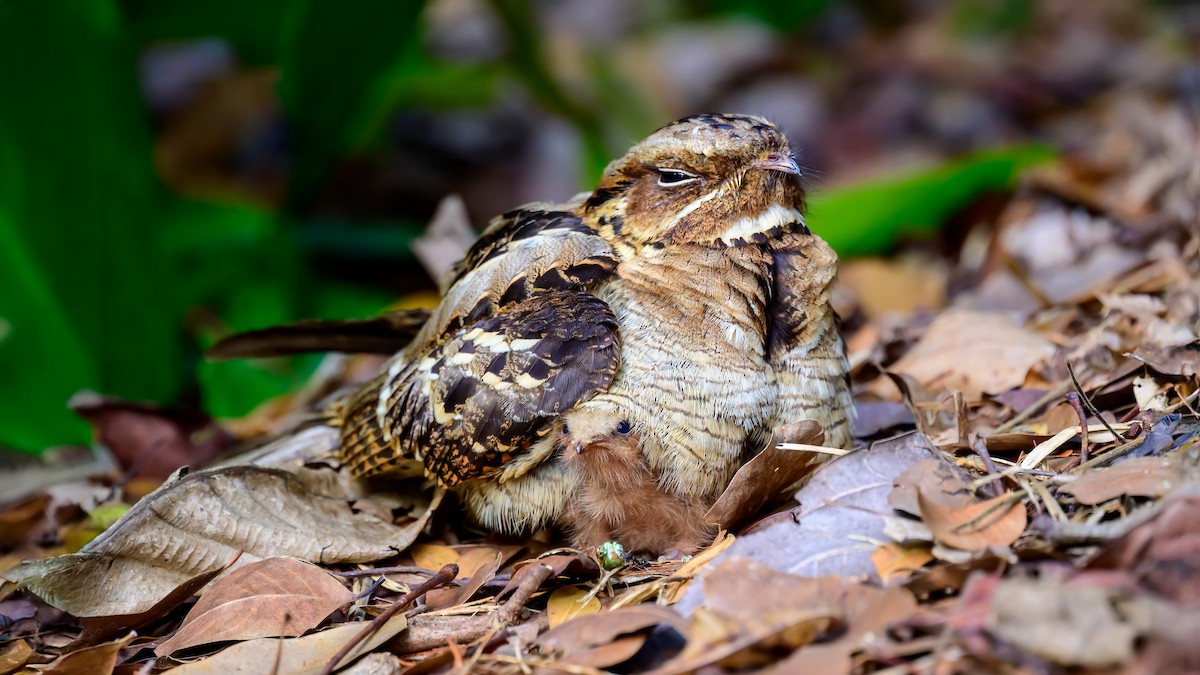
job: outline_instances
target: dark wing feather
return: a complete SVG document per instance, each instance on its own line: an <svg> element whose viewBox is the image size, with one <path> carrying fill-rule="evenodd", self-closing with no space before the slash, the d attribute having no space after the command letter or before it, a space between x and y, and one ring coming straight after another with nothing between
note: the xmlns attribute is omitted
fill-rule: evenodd
<svg viewBox="0 0 1200 675"><path fill-rule="evenodd" d="M396 454L382 458L378 452L347 452L344 457L355 474L368 475L391 469L398 456L422 459L426 472L448 486L493 473L528 451L533 443L548 431L550 421L610 385L619 363L619 337L615 316L605 303L584 291L554 289L505 306L494 315L479 320L462 329L423 358L406 366L389 385L381 384L374 390L386 400L386 427ZM368 396L357 401L359 415L366 423L376 413L379 399Z"/></svg>
<svg viewBox="0 0 1200 675"><path fill-rule="evenodd" d="M394 354L408 345L430 316L429 310L418 309L390 312L378 317L359 320L310 320L235 334L220 340L209 349L206 355L213 359L272 357L304 353L323 352Z"/></svg>

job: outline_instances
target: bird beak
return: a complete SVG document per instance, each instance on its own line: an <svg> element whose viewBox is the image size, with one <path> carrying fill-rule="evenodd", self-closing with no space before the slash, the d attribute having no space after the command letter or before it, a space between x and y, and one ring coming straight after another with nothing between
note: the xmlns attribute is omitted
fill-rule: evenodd
<svg viewBox="0 0 1200 675"><path fill-rule="evenodd" d="M582 453L582 441L577 441L575 445L575 451L577 455Z"/></svg>
<svg viewBox="0 0 1200 675"><path fill-rule="evenodd" d="M801 176L801 170L795 161L789 154L774 152L769 154L766 158L751 165L752 167L757 169L775 171L797 176Z"/></svg>

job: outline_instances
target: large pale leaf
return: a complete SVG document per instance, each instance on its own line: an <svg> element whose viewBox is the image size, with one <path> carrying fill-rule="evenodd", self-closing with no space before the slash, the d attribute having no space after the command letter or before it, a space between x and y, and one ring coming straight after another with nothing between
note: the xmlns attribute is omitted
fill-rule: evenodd
<svg viewBox="0 0 1200 675"><path fill-rule="evenodd" d="M887 514L894 513L888 501L895 480L907 469L922 460L941 456L918 432L874 444L869 449L852 452L824 465L815 472L810 482L795 495L800 506L792 511L794 517L738 538L718 559L746 557L782 572L806 576L838 575L877 577L871 556L877 546L869 542L889 539L884 530ZM704 598L699 586L694 583L676 607L685 614L690 613Z"/></svg>
<svg viewBox="0 0 1200 675"><path fill-rule="evenodd" d="M108 530L76 554L30 562L3 573L5 578L23 585L53 605L77 616L132 614L146 610L187 579L219 567L241 550L240 565L271 556L289 556L313 562L368 562L387 557L407 547L420 531L425 519L400 528L363 512L354 512L330 471L301 470L294 473L265 467L237 466L188 475L149 494Z"/></svg>

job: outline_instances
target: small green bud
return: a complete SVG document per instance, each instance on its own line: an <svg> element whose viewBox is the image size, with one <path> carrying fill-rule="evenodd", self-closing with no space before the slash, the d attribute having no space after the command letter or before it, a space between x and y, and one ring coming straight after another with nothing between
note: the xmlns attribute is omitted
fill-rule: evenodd
<svg viewBox="0 0 1200 675"><path fill-rule="evenodd" d="M608 541L597 547L596 552L597 556L602 567L606 570L613 570L619 568L625 563L626 555L624 547L618 541Z"/></svg>

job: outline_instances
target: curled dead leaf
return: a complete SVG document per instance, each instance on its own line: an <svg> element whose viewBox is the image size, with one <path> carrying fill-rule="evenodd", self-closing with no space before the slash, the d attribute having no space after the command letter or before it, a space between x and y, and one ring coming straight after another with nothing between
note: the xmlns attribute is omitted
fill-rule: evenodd
<svg viewBox="0 0 1200 675"><path fill-rule="evenodd" d="M982 551L995 547L1008 547L1023 533L1027 523L1026 509L1020 501L1015 501L1007 494L989 500L974 502L964 505L942 503L926 496L924 492L918 491L918 501L923 521L938 542L951 547L972 552Z"/></svg>
<svg viewBox="0 0 1200 675"><path fill-rule="evenodd" d="M777 449L778 443L821 445L824 441L824 434L818 422L807 420L789 424L776 431L765 449L739 469L725 491L704 516L706 521L729 531L742 524L778 498L781 492L793 486L827 458L811 452Z"/></svg>
<svg viewBox="0 0 1200 675"><path fill-rule="evenodd" d="M251 563L234 570L217 581L191 609L176 634L155 649L156 655L163 656L191 647L208 643L268 637L298 636L314 628L335 610L350 603L355 596L333 576L317 567L292 558L275 557Z"/></svg>

